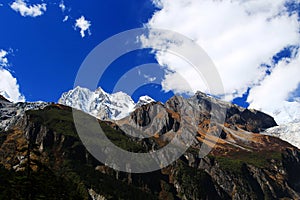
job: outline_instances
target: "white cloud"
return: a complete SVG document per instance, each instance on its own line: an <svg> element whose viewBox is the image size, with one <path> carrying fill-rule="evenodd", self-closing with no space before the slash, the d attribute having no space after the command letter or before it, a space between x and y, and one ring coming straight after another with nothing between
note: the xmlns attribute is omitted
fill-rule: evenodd
<svg viewBox="0 0 300 200"><path fill-rule="evenodd" d="M171 1L165 0L152 0L152 2L160 8L153 16L146 25L146 27L172 30L180 33L190 38L205 50L214 62L221 77L225 90L224 100L230 101L234 98L246 92L248 88L252 88L248 100L251 104L251 108L257 108L277 116L278 121L282 120L288 121L286 116L282 116L283 110L292 110L286 107L299 102L287 102L291 93L296 89L300 82L300 63L299 52L294 49L292 58L280 61L278 64L273 63L272 57L285 48L291 46L299 47L300 43L300 36L299 31L300 27L297 12L289 12L285 5L292 2L300 3L300 0L234 0L230 1L222 0L175 0ZM205 79L200 80L197 74L189 64L178 57L164 52L156 52L157 61L166 68L166 76L162 83L164 89L179 92L195 91L200 90L206 92L210 92L205 83ZM156 46L157 39L152 38L150 33L149 41L144 41L144 46ZM266 72L267 68L263 66L265 64L271 66L271 74L269 77ZM187 84L181 84L183 78L189 83ZM169 37L165 37L165 41L168 41Z"/></svg>
<svg viewBox="0 0 300 200"><path fill-rule="evenodd" d="M25 16L35 17L43 15L46 10L47 10L46 6L47 6L45 3L32 5L27 5L27 3L25 1L21 0L17 0L10 5L13 10L20 13L22 16L27 17Z"/></svg>
<svg viewBox="0 0 300 200"><path fill-rule="evenodd" d="M8 59L6 57L8 53L7 51L0 49L0 68L8 66Z"/></svg>
<svg viewBox="0 0 300 200"><path fill-rule="evenodd" d="M15 102L21 102L25 101L25 99L23 95L22 96L19 90L19 86L16 79L12 75L9 71L4 69L0 69L0 92L1 94L5 94L6 98L8 98L8 100Z"/></svg>
<svg viewBox="0 0 300 200"><path fill-rule="evenodd" d="M153 82L158 78L154 77L153 77L149 75L144 74L144 78L148 80L146 81Z"/></svg>
<svg viewBox="0 0 300 200"><path fill-rule="evenodd" d="M12 75L6 68L7 66L8 68L8 61L6 56L8 55L8 52L0 49L0 94L8 98L8 100L16 102L22 101L26 101L25 100L24 96L20 93L19 88L19 86L16 79Z"/></svg>
<svg viewBox="0 0 300 200"><path fill-rule="evenodd" d="M91 25L91 22L86 20L84 16L82 16L76 20L75 29L75 31L77 27L78 28L80 29L80 33L82 38L85 37L85 32L87 31L90 36L91 34L90 29L89 29Z"/></svg>
<svg viewBox="0 0 300 200"><path fill-rule="evenodd" d="M59 8L61 8L61 10L63 13L66 9L66 5L65 7L64 1L61 1L59 5Z"/></svg>
<svg viewBox="0 0 300 200"><path fill-rule="evenodd" d="M259 85L251 89L248 99L251 108L262 110L273 116L275 116L275 120L279 123L294 122L292 121L300 120L300 103L296 101L299 98L295 98L296 102L290 102L286 101L290 98L290 94L297 89L300 83L300 51L294 57L282 60L275 66L271 74L264 79Z"/></svg>
<svg viewBox="0 0 300 200"><path fill-rule="evenodd" d="M68 21L69 17L70 16L65 16L63 20L63 22L64 22Z"/></svg>
<svg viewBox="0 0 300 200"><path fill-rule="evenodd" d="M225 1L205 0L201 1L197 0L173 0L172 2L167 0L156 0L152 1L162 8L155 13L146 25L148 28L159 28L172 30L180 33L192 39L204 49L213 60L218 70L224 84L226 96L226 100L232 100L235 96L240 96L249 88L261 82L265 76L265 68L261 67L261 64L266 63L272 66L272 56L287 46L300 44L298 14L289 14L284 6L287 0L267 0L263 1L259 0L241 0ZM171 89L179 91L186 92L187 88L182 86L179 81L176 81L176 77L182 77L188 81L191 86L193 92L199 90L208 92L208 89L203 81L199 81L197 75L187 63L182 61L174 56L163 52L156 54L157 59L160 64L167 67L169 71L163 82L163 86L169 86L164 89Z"/></svg>

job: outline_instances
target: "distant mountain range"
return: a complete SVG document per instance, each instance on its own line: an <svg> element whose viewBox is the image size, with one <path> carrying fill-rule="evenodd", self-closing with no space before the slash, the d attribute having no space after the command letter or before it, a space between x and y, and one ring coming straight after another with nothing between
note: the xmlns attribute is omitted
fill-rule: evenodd
<svg viewBox="0 0 300 200"><path fill-rule="evenodd" d="M59 100L59 103L68 106L81 110L92 115L102 120L106 120L110 119L115 120L119 120L128 116L136 109L141 106L156 101L148 96L142 96L136 104L134 102L130 96L122 92L120 92L113 94L109 94L104 91L100 88L93 92L88 89L80 87L76 87L76 88L64 93ZM278 137L300 148L300 138L298 135L298 130L300 130L300 104L292 102L286 102L281 108L274 112L274 116L279 119L278 124L280 125L265 131L264 134L271 135ZM230 102L226 104L230 106Z"/></svg>
<svg viewBox="0 0 300 200"><path fill-rule="evenodd" d="M122 92L118 92L114 94L110 94L104 91L100 88L93 92L88 89L80 87L77 87L67 92L63 93L59 101L60 104L72 107L83 111L93 116L102 120L119 120L128 116L136 109L143 105L147 105L148 103L155 102L155 100L148 96L141 96L136 104L130 96ZM300 137L299 133L300 127L300 104L295 102L286 102L281 107L274 111L273 115L276 119L280 119L276 122L280 124L267 130L262 134L272 135L290 143L300 148ZM18 118L23 113L27 110L35 108L45 107L49 103L41 102L37 102L35 103L17 103L15 108L4 111L0 109L0 113L5 120L0 121L0 128L12 123L13 120L10 120L10 115L14 119ZM1 92L0 98L8 102L7 97L8 96L5 92Z"/></svg>

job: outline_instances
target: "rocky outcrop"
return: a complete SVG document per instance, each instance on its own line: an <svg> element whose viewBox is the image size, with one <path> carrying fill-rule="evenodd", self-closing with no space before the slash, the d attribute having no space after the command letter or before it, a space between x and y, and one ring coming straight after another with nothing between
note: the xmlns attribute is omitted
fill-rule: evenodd
<svg viewBox="0 0 300 200"><path fill-rule="evenodd" d="M41 109L49 105L49 103L41 102L37 102L29 103L31 102L22 103L24 102L12 103L3 97L1 98L0 99L0 131L3 130L9 130L12 124L13 126L24 114L26 110L32 110Z"/></svg>
<svg viewBox="0 0 300 200"><path fill-rule="evenodd" d="M1 95L0 96L0 101L10 102L10 101L6 99L6 98Z"/></svg>

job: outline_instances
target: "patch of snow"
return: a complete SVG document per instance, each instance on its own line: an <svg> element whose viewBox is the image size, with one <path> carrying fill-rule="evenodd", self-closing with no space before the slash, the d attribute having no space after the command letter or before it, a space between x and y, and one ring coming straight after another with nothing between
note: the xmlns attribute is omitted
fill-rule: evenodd
<svg viewBox="0 0 300 200"><path fill-rule="evenodd" d="M288 142L293 145L300 149L300 122L294 122L296 123L292 123L282 124L278 126L267 129L265 132L261 133L264 134L280 138L281 139Z"/></svg>

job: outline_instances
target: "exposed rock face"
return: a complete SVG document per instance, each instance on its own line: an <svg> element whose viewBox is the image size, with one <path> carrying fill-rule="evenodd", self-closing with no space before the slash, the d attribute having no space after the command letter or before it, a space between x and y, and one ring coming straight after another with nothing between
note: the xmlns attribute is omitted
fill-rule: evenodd
<svg viewBox="0 0 300 200"><path fill-rule="evenodd" d="M131 132L131 135L143 134L146 135L163 135L166 133L176 133L180 127L188 127L196 133L200 130L205 132L209 129L209 125L212 115L219 116L224 115L224 119L215 121L219 123L217 127L225 126L231 130L239 130L239 129L250 132L257 133L269 128L277 125L273 118L271 116L255 110L250 110L228 103L215 99L199 92L194 96L188 99L185 99L181 97L175 96L168 100L165 105L155 102L148 104L142 106L130 114L130 116L116 122L126 133ZM224 130L220 133L224 140L227 134ZM141 130L136 129L137 125Z"/></svg>
<svg viewBox="0 0 300 200"><path fill-rule="evenodd" d="M212 152L210 156L201 160L198 169L204 169L221 189L233 199L279 199L284 198L299 199L299 189L297 185L298 179L294 183L290 176L296 172L295 169L299 170L300 164L296 156L291 155L299 154L299 151L295 148L289 147L280 141L277 141L272 138L267 138L274 142L276 142L285 147L278 151L273 150L276 149L281 149L279 145L273 149L267 149L269 148L264 146L265 150L261 149L256 152L252 151L244 151L236 149L229 150L225 154L217 149ZM287 159L292 156L294 159ZM290 166L294 166L292 170Z"/></svg>
<svg viewBox="0 0 300 200"><path fill-rule="evenodd" d="M257 133L262 131L268 128L273 127L277 125L274 119L270 116L266 114L259 111L246 109L233 104L221 101L208 96L203 93L199 92L189 100L193 102L193 103L200 106L201 113L210 113L212 107L221 107L226 110L226 123L241 129L248 131Z"/></svg>
<svg viewBox="0 0 300 200"><path fill-rule="evenodd" d="M91 196L92 200L105 200L107 199L103 196L96 193L93 189L89 189L89 195Z"/></svg>
<svg viewBox="0 0 300 200"><path fill-rule="evenodd" d="M8 100L4 97L1 95L0 96L0 100L8 102L10 101Z"/></svg>
<svg viewBox="0 0 300 200"><path fill-rule="evenodd" d="M115 144L129 151L138 152L153 151L166 145L174 136L182 134L183 130L193 132L193 142L190 148L175 162L163 169L145 174L133 174L121 172L110 169L98 161L86 150L78 136L72 120L72 112L71 108L57 104L53 104L37 110L28 110L5 131L0 134L0 164L9 170L23 174L29 167L34 175L46 169L51 171L52 176L61 177L65 187L71 187L83 199L206 199L300 199L300 176L296 176L300 170L300 151L291 145L277 138L256 133L276 124L273 118L263 113L242 108L216 100L201 93L189 99L174 96L165 105L153 102L137 109L128 117L117 122L100 122L102 128L110 140ZM226 109L224 124L214 124L209 126L211 115L218 113L221 109ZM202 145L213 146L212 151L204 158L199 158L199 150ZM137 134L140 129L140 133L150 137L145 140L128 136L123 132ZM0 104L6 111L15 106L7 102ZM220 129L220 136L213 134L216 129ZM36 186L36 182L32 181L31 185ZM57 190L58 195L63 191ZM60 197L66 195L62 192ZM220 108L213 111L212 108ZM87 133L91 130L87 129Z"/></svg>
<svg viewBox="0 0 300 200"><path fill-rule="evenodd" d="M7 130L13 125L17 122L18 119L22 117L26 110L30 110L41 109L50 104L48 103L41 102L29 103L23 103L21 102L17 103L13 103L4 98L5 97L0 96L0 131L3 130Z"/></svg>

